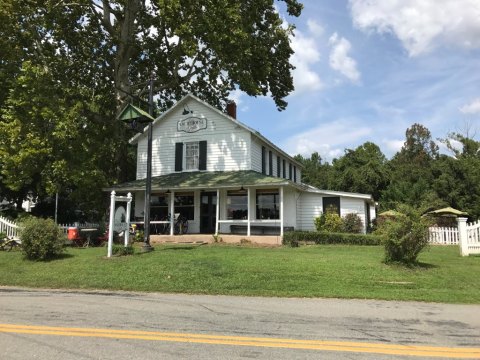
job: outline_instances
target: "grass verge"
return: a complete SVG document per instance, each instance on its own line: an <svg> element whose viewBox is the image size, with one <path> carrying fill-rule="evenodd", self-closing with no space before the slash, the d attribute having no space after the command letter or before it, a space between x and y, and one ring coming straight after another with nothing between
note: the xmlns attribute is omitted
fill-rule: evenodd
<svg viewBox="0 0 480 360"><path fill-rule="evenodd" d="M218 245L199 246L188 245L155 246L155 252L105 259L106 248L69 249L61 258L47 262L32 262L23 260L21 252L0 252L0 284L14 286L81 289L110 289L180 293L240 295L249 296L308 297L329 297L424 301L454 303L480 303L480 257L460 257L458 247L433 247L419 256L420 266L410 268L382 263L384 247L377 246L327 245L292 248L285 247L271 248Z"/></svg>

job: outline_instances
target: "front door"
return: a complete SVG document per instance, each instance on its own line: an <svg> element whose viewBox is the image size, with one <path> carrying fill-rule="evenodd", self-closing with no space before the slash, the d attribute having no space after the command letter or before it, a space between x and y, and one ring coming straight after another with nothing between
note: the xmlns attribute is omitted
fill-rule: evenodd
<svg viewBox="0 0 480 360"><path fill-rule="evenodd" d="M200 232L204 234L211 234L215 233L216 219L216 210L217 196L216 192L202 192L201 195L200 218Z"/></svg>

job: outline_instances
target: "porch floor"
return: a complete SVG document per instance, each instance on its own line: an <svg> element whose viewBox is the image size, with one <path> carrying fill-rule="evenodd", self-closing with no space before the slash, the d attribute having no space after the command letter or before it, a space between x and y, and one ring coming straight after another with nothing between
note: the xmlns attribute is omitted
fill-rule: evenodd
<svg viewBox="0 0 480 360"><path fill-rule="evenodd" d="M172 236L168 235L151 235L150 238L151 243L159 243L198 244L214 243L215 240L212 234L187 234L183 235L176 235ZM231 243L241 243L242 240L246 240L254 244L269 245L282 245L282 240L281 236L253 236L225 234L218 234L218 242Z"/></svg>

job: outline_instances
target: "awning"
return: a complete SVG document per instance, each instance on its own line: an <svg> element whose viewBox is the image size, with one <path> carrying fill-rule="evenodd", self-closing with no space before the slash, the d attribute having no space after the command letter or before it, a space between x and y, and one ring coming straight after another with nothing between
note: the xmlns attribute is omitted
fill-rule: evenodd
<svg viewBox="0 0 480 360"><path fill-rule="evenodd" d="M451 207L447 207L445 208L444 208L428 212L427 214L442 216L468 216L468 213L455 209Z"/></svg>
<svg viewBox="0 0 480 360"><path fill-rule="evenodd" d="M289 180L265 175L251 170L248 171L204 172L197 171L193 172L186 172L172 173L167 175L152 177L152 191L180 190L211 189L251 187L268 187L291 186L299 188L299 185ZM102 189L105 191L145 191L146 178L116 185Z"/></svg>

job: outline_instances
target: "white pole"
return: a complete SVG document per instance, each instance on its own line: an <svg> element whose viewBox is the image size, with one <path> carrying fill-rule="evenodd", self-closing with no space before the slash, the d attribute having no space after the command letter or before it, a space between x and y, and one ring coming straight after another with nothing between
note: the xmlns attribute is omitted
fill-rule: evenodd
<svg viewBox="0 0 480 360"><path fill-rule="evenodd" d="M283 239L284 231L284 188L282 187L280 187L280 235Z"/></svg>
<svg viewBox="0 0 480 360"><path fill-rule="evenodd" d="M251 195L251 190L249 186L247 189L247 210L248 208L247 215L247 235L248 237L251 236L251 203L250 199Z"/></svg>
<svg viewBox="0 0 480 360"><path fill-rule="evenodd" d="M112 190L111 195L110 213L109 220L109 233L108 244L107 257L111 257L112 255L113 234L114 230L114 216L115 208L116 192Z"/></svg>
<svg viewBox="0 0 480 360"><path fill-rule="evenodd" d="M171 192L170 203L170 236L173 236L174 234L174 223L175 219L174 208L174 191Z"/></svg>
<svg viewBox="0 0 480 360"><path fill-rule="evenodd" d="M219 232L219 214L220 192L218 188L217 190L216 208L216 219L215 232L215 236L217 236Z"/></svg>
<svg viewBox="0 0 480 360"><path fill-rule="evenodd" d="M127 200L126 219L126 229L124 237L124 245L126 248L129 244L129 236L130 224L131 206L132 198L132 194L129 192L127 195L128 200Z"/></svg>
<svg viewBox="0 0 480 360"><path fill-rule="evenodd" d="M469 256L468 245L467 222L467 218L462 217L458 217L457 220L458 225L459 243L460 250L461 256Z"/></svg>

